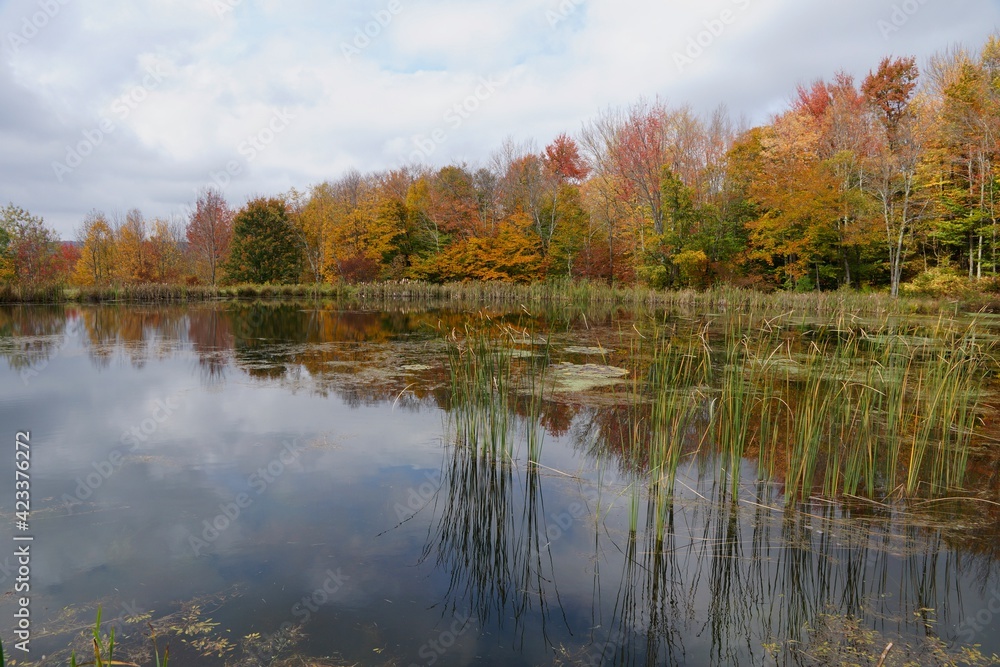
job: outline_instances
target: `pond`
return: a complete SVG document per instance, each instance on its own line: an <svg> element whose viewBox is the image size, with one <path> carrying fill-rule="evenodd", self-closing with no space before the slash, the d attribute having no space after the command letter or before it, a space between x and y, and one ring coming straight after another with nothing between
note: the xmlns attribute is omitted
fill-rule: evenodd
<svg viewBox="0 0 1000 667"><path fill-rule="evenodd" d="M391 665L876 664L891 641L884 664L944 664L965 652L969 664L987 664L1000 647L1000 482L991 348L996 332L983 322L972 336L965 321L943 331L941 321L845 322L791 314L754 320L736 314L558 310L533 314L518 306L476 312L401 304L371 310L328 303L221 303L182 305L81 305L0 307L0 419L8 445L0 491L6 546L0 550L0 636L15 664L66 665L72 648L84 656L99 606L103 630L116 629L116 658L152 665L151 628L177 665ZM21 597L16 549L30 543L30 653L14 649ZM15 515L16 433L30 432L30 516ZM792 445L812 439L848 444L804 453ZM927 388L952 387L948 403L933 403ZM896 453L899 463L870 452L877 445ZM873 432L904 444L871 444Z"/></svg>

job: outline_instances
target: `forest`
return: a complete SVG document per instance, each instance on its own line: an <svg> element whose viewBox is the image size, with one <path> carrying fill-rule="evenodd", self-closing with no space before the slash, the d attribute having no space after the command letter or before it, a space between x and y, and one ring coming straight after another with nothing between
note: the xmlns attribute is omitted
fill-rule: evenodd
<svg viewBox="0 0 1000 667"><path fill-rule="evenodd" d="M953 290L1000 291L998 221L1000 186L1000 36L994 35L977 49L955 46L938 52L919 68L914 57L885 57L859 81L845 72L790 89L788 107L766 124L749 128L721 107L709 115L657 98L599 112L574 134L562 133L543 146L508 139L480 164L414 165L365 174L353 171L330 180L234 205L217 189L202 190L184 217L148 219L139 209L117 212L90 211L80 223L74 242L63 242L40 218L12 203L0 211L0 283L15 285L105 286L152 283L199 285L321 283L416 280L429 282L583 280L646 285L657 289L704 288L721 283L765 290L832 290L845 287L898 293L948 293Z"/></svg>

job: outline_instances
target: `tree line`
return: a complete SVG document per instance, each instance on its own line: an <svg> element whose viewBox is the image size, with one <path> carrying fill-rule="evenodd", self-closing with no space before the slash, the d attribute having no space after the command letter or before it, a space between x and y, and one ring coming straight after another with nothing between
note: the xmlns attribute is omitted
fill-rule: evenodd
<svg viewBox="0 0 1000 667"><path fill-rule="evenodd" d="M561 134L543 148L507 139L482 165L452 164L439 168L416 165L366 174L355 171L305 189L252 199L234 210L219 190L203 190L185 221L146 220L138 209L111 218L96 210L83 219L75 245L59 244L41 220L12 204L0 212L0 281L12 283L65 283L96 286L126 283L304 283L414 279L426 281L583 279L646 284L659 288L706 287L719 281L771 289L887 288L895 296L906 281L940 277L995 288L1000 267L997 210L1000 182L1000 37L992 36L978 51L956 46L932 56L921 71L912 57L885 58L859 82L845 72L796 89L786 109L761 127L740 127L723 108L705 116L656 98L600 112L575 135Z"/></svg>

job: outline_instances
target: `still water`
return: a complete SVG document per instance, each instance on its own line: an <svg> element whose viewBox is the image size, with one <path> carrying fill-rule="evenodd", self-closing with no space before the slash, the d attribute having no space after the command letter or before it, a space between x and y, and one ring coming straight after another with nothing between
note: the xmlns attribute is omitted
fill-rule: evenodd
<svg viewBox="0 0 1000 667"><path fill-rule="evenodd" d="M86 633L101 606L105 628L115 627L122 657L151 665L150 625L178 665L449 665L828 664L847 658L873 665L890 641L886 664L925 663L977 643L985 654L1000 653L1000 512L986 502L842 505L817 499L786 510L776 487L757 482L749 460L738 496L720 500L718 479L693 460L682 468L663 525L653 525L646 510L651 497L626 454L614 448L614 385L551 394L539 414L545 440L539 465L529 465L523 448L500 465L454 443L443 333L460 326L471 314L440 309L346 310L333 305L228 303L181 306L39 306L0 308L0 417L5 445L0 482L0 590L0 637L18 664L68 665L68 650L87 651ZM633 313L550 315L541 325L551 332L546 352L558 363L623 365ZM19 600L14 535L31 534L30 654L12 649ZM15 434L30 431L30 529L15 529ZM996 459L972 461L979 498L998 500ZM515 429L524 429L524 417L512 416Z"/></svg>

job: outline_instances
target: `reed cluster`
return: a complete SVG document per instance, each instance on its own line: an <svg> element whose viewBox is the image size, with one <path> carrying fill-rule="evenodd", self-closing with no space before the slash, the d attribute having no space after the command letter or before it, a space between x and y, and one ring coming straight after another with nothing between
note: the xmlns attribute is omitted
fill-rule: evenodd
<svg viewBox="0 0 1000 667"><path fill-rule="evenodd" d="M673 344L657 344L650 364L651 426L648 433L638 432L634 447L649 449L650 471L658 483L664 474L675 475L681 448L693 448L716 461L718 478L728 480L730 493L738 493L742 462L756 452L758 479L782 482L787 503L818 494L831 498L845 495L875 498L934 496L961 490L986 380L995 367L991 350L974 321L964 325L942 317L928 328L907 327L886 319L872 327L840 321L830 326L794 327L790 321L731 318L714 353L715 363L708 363L709 346L705 335L688 347L703 351L678 353ZM692 417L706 406L710 417L698 426ZM697 382L711 388L694 392L683 389Z"/></svg>
<svg viewBox="0 0 1000 667"><path fill-rule="evenodd" d="M756 480L779 483L789 504L820 494L830 499L857 495L872 499L936 496L961 491L986 383L995 370L992 349L975 319L963 322L943 317L923 326L908 325L891 316L865 321L843 317L828 325L797 321L791 312L777 316L738 313L713 330L707 320L695 333L678 334L676 328L653 326L631 338L629 353L631 367L624 427L626 464L647 478L649 492L663 500L660 512L667 513L678 470L686 456L726 487L730 499L738 496L743 475L756 471ZM480 315L478 321L447 335L451 387L451 412L459 441L499 459L512 460L521 441L527 443L529 462L539 462L543 432L540 424L548 378L549 345L534 332ZM523 433L514 428L516 417L525 424Z"/></svg>
<svg viewBox="0 0 1000 667"><path fill-rule="evenodd" d="M0 303L105 302L165 302L249 298L311 298L363 303L407 302L457 304L467 307L478 305L532 305L586 308L616 306L638 309L667 309L734 312L781 311L790 309L828 315L847 313L890 314L953 312L963 304L953 301L914 297L894 299L883 293L863 293L849 290L807 293L766 293L722 284L707 290L662 291L639 285L609 285L605 282L554 280L524 285L500 282L466 282L440 284L403 280L372 283L350 284L346 283L301 285L246 284L215 286L173 284L125 284L94 287L67 287L56 285L28 286L0 285ZM987 304L976 302L976 309Z"/></svg>
<svg viewBox="0 0 1000 667"><path fill-rule="evenodd" d="M536 465L541 455L544 432L540 425L542 408L546 390L545 379L549 353L549 338L538 338L532 325L523 327L493 320L484 313L480 313L475 321L468 323L461 332L453 329L446 337L450 384L450 413L459 443L498 460L513 460L520 440L515 418L520 417L523 424L523 440L527 446L528 461Z"/></svg>

